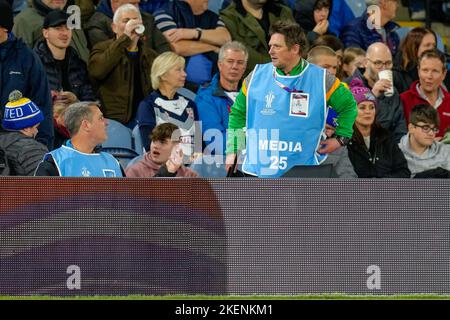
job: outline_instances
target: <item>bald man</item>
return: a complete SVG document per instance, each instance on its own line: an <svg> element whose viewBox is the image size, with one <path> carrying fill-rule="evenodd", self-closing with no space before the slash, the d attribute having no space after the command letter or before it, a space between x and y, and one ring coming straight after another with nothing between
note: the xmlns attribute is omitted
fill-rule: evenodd
<svg viewBox="0 0 450 320"><path fill-rule="evenodd" d="M384 93L394 85L388 80L379 78L379 73L384 70L392 70L393 62L392 55L388 47L383 42L376 42L368 47L366 55L366 64L365 68L357 69L353 75L343 81L351 86L351 82L356 78L361 79L366 87L370 88L372 92L377 99L377 110L376 117L378 121L383 127L391 132L393 138L396 142L400 141L401 137L407 133L406 123L403 111L403 106L398 91L394 88L394 94L391 96L386 96Z"/></svg>

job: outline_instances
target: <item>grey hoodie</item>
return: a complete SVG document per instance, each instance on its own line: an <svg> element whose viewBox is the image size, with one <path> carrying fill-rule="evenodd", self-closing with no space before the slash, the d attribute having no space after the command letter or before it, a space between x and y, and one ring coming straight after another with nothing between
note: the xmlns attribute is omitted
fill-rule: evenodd
<svg viewBox="0 0 450 320"><path fill-rule="evenodd" d="M422 155L418 155L410 149L409 138L409 133L401 138L399 145L400 148L404 154L411 172L412 177L421 172L432 169L439 168L439 167L450 171L450 146L439 142L434 142Z"/></svg>

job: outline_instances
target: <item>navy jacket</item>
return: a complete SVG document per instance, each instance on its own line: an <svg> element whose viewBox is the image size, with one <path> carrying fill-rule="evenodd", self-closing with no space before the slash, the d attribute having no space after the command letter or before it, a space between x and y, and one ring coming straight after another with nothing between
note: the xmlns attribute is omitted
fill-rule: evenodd
<svg viewBox="0 0 450 320"><path fill-rule="evenodd" d="M39 126L39 132L36 139L45 145L51 150L53 146L53 119L51 97L46 73L39 58L22 40L16 39L12 33L10 33L6 42L0 44L0 119L3 118L4 111L4 107L8 102L9 95L13 90L18 90L26 97L30 99L40 108L44 115L44 119Z"/></svg>
<svg viewBox="0 0 450 320"><path fill-rule="evenodd" d="M368 17L366 12L364 15L353 20L344 27L340 35L340 37L345 47L358 47L366 50L372 44L376 42L383 42L389 47L393 56L397 53L400 41L398 34L394 31L400 26L394 22L390 21L384 26L387 36L387 42L383 41L382 35L375 29L368 29L367 22Z"/></svg>

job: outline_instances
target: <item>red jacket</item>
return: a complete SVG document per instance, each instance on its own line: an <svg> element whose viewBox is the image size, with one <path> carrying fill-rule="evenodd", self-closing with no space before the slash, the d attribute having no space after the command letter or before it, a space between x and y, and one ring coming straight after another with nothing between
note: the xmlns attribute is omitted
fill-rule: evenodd
<svg viewBox="0 0 450 320"><path fill-rule="evenodd" d="M400 95L403 105L405 118L408 125L410 114L414 106L418 104L429 104L429 102L425 100L421 97L417 91L416 86L419 81L414 81L411 86L409 90L405 92ZM439 133L436 135L439 137L443 137L447 128L450 127L450 94L441 86L444 96L443 100L437 111L439 115L440 119Z"/></svg>

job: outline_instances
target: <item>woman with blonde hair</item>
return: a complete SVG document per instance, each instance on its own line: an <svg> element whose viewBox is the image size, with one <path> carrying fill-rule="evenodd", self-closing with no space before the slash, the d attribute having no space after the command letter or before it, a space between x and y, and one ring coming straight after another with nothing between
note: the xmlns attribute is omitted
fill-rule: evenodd
<svg viewBox="0 0 450 320"><path fill-rule="evenodd" d="M185 145L193 143L193 139L195 132L195 122L198 118L197 107L193 101L178 94L177 90L183 87L186 81L185 62L184 58L172 52L165 52L157 57L154 61L151 70L151 80L154 91L141 102L139 106L137 116L138 124L144 148L148 151L151 141L150 134L155 127L162 123L171 123L179 127L181 134L181 138ZM189 150L183 150L186 155Z"/></svg>

